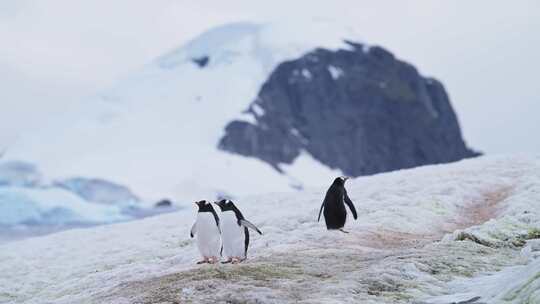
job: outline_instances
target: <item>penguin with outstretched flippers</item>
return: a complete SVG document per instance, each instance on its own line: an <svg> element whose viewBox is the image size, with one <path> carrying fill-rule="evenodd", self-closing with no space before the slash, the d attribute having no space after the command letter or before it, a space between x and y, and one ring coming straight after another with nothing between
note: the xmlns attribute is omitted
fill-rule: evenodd
<svg viewBox="0 0 540 304"><path fill-rule="evenodd" d="M337 177L328 190L320 209L318 219L320 222L321 213L323 213L328 231L329 230L339 230L345 233L349 233L343 229L347 216L345 205L346 203L352 213L355 220L357 219L357 213L354 205L350 198L348 197L347 192L344 186L345 182L348 178L346 177Z"/></svg>
<svg viewBox="0 0 540 304"><path fill-rule="evenodd" d="M262 235L262 232L254 225L250 222L246 220L240 211L231 200L221 200L221 201L214 203L219 206L221 210L221 222L220 222L222 234L223 248L224 255L227 256L227 260L221 263L231 263L235 264L244 261L247 257L247 253L249 245L249 228Z"/></svg>
<svg viewBox="0 0 540 304"><path fill-rule="evenodd" d="M221 255L221 240L220 221L218 216L212 205L208 202L203 200L194 203L199 207L196 221L192 226L190 234L192 239L195 235L197 238L197 244L199 251L203 258L203 259L196 264L210 263L212 264L218 262Z"/></svg>

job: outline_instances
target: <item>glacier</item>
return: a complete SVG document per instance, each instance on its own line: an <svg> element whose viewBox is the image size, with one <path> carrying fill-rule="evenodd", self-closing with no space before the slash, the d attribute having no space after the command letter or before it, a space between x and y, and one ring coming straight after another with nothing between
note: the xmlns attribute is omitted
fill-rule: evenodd
<svg viewBox="0 0 540 304"><path fill-rule="evenodd" d="M80 198L71 192L59 189L51 188L36 189L17 187L0 187L0 227L18 224L35 225L49 225L91 223L95 224L100 223L108 223L127 219L128 217L122 214L122 209L118 206L106 206L94 204Z"/></svg>
<svg viewBox="0 0 540 304"><path fill-rule="evenodd" d="M54 182L54 186L68 190L78 195L87 201L98 203L111 205L134 206L141 200L126 187L103 179L76 177Z"/></svg>
<svg viewBox="0 0 540 304"><path fill-rule="evenodd" d="M35 186L40 184L42 180L42 175L37 168L36 165L26 162L18 161L14 161L4 162L0 161L0 186Z"/></svg>
<svg viewBox="0 0 540 304"><path fill-rule="evenodd" d="M152 210L149 202L143 202L126 187L104 179L76 177L59 180L55 180L41 173L37 165L21 161L0 161L0 242L43 233L80 226L96 225L128 220L166 211L171 211L175 208Z"/></svg>

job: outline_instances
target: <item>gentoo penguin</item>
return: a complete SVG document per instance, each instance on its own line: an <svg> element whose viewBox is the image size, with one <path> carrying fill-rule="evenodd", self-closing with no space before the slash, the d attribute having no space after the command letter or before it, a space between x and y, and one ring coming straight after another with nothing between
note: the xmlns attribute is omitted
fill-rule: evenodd
<svg viewBox="0 0 540 304"><path fill-rule="evenodd" d="M327 228L329 230L337 229L343 232L347 233L349 232L343 230L346 221L347 213L345 206L346 203L351 211L355 220L357 219L357 214L353 203L348 196L344 184L348 177L337 177L328 190L320 209L318 220L319 221L324 208L324 216Z"/></svg>
<svg viewBox="0 0 540 304"><path fill-rule="evenodd" d="M214 203L219 206L221 210L221 220L220 224L222 233L222 237L224 254L228 259L222 263L231 263L235 264L241 262L247 258L247 252L249 244L249 233L248 228L252 229L262 235L262 232L254 225L245 219L240 211L231 200L224 200Z"/></svg>
<svg viewBox="0 0 540 304"><path fill-rule="evenodd" d="M198 264L207 263L215 263L218 261L221 254L221 244L219 219L216 212L213 207L209 202L203 200L194 203L198 206L197 218L191 229L190 235L192 239L196 234L197 238L197 244L199 251L203 258L204 259L196 263Z"/></svg>

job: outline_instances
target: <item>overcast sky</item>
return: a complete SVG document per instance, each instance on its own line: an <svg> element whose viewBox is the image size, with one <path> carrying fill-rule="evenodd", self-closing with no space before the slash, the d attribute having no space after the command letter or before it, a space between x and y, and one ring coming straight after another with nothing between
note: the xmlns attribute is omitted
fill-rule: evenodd
<svg viewBox="0 0 540 304"><path fill-rule="evenodd" d="M471 147L490 153L540 152L540 87L538 73L540 69L540 1L406 1L260 1L98 0L0 0L0 143L13 142L20 133L39 126L44 116L60 115L64 107L113 83L154 58L174 48L207 29L228 22L245 21L264 22L282 19L314 19L345 23L368 43L386 47L398 57L414 64L423 74L436 77L445 84L461 122L465 137Z"/></svg>

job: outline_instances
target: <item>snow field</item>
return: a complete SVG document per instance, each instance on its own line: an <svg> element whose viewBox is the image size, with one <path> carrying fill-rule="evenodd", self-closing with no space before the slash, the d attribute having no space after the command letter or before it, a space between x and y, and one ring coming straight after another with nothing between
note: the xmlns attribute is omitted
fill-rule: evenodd
<svg viewBox="0 0 540 304"><path fill-rule="evenodd" d="M538 268L536 247L523 247L540 227L540 204L536 204L540 191L540 162L538 158L500 156L467 160L452 164L431 166L354 179L347 182L348 193L360 213L357 221L348 221L346 228L350 235L326 230L323 222L317 223L316 218L326 187L313 188L300 193L280 193L242 197L235 201L247 218L263 231L263 236L253 235L247 262L237 266L226 265L194 266L199 257L194 241L189 238L189 230L195 218L195 210L187 210L132 222L62 232L48 236L14 242L0 246L0 273L9 275L0 277L0 300L9 303L158 303L177 302L208 303L232 301L255 303L350 303L361 301L365 303L442 303L446 300L478 296L485 300L505 298L506 303L523 303L524 299L535 299ZM478 239L454 240L450 237L457 228L470 233ZM477 288L487 284L485 277L511 289ZM494 219L484 222L483 209L487 206L494 211ZM517 275L518 268L526 262L527 275ZM460 280L470 280L475 284L465 284ZM481 240L491 241L486 247Z"/></svg>

